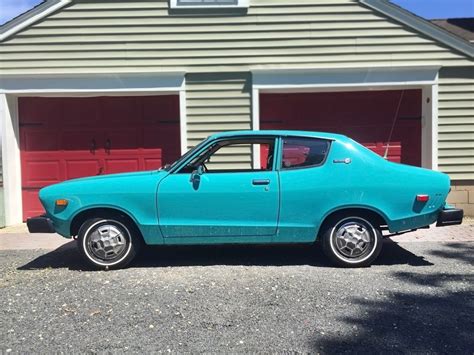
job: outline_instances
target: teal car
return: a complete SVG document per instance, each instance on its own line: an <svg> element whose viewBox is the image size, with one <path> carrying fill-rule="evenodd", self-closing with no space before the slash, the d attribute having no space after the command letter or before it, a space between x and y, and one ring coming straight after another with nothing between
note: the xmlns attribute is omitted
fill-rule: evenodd
<svg viewBox="0 0 474 355"><path fill-rule="evenodd" d="M416 167L389 162L346 136L326 133L298 131L236 131L212 135L192 149L171 165L155 171L116 174L77 179L49 186L40 191L39 198L46 211L45 215L27 220L30 233L56 232L67 238L76 237L80 252L88 263L98 268L121 268L131 262L142 245L192 245L240 243L312 243L319 242L328 258L338 265L346 267L368 266L376 259L382 248L382 232L399 233L425 227L437 222L437 226L462 224L463 211L445 204L450 188L450 179L446 174Z"/></svg>

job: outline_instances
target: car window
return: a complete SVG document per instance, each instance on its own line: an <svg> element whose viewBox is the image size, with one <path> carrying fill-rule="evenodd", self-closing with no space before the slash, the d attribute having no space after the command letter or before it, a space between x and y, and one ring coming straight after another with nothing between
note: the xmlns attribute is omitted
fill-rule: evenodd
<svg viewBox="0 0 474 355"><path fill-rule="evenodd" d="M282 169L288 169L319 166L323 164L329 151L330 143L328 140L313 138L285 138L283 141Z"/></svg>
<svg viewBox="0 0 474 355"><path fill-rule="evenodd" d="M189 157L194 152L198 150L208 142L209 137L207 138L194 147L190 149L183 155L177 160L170 165L166 167L163 168L163 170L169 171L171 170Z"/></svg>
<svg viewBox="0 0 474 355"><path fill-rule="evenodd" d="M265 139L236 139L217 142L195 158L180 171L180 173L189 173L196 169L200 165L204 167L206 172L210 173L223 172L269 171L273 169L275 139L263 138ZM253 162L253 156L260 156L258 164ZM260 154L252 154L257 151Z"/></svg>

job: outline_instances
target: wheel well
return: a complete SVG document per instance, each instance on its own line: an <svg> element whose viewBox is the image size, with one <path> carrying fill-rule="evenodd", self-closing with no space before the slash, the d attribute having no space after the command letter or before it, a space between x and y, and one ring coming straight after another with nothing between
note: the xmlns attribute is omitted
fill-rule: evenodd
<svg viewBox="0 0 474 355"><path fill-rule="evenodd" d="M330 223L334 218L341 218L351 216L356 216L363 217L367 219L376 227L386 226L387 223L384 217L380 214L372 210L364 208L345 208L347 209L338 210L333 212L326 217L321 225L318 235L324 232Z"/></svg>
<svg viewBox="0 0 474 355"><path fill-rule="evenodd" d="M129 215L122 211L111 208L93 208L81 212L72 219L71 225L70 232L72 236L78 235L80 228L85 221L91 218L119 218L125 222L126 222L129 227L134 229L134 230L140 237L143 241L143 237L137 225L133 219Z"/></svg>

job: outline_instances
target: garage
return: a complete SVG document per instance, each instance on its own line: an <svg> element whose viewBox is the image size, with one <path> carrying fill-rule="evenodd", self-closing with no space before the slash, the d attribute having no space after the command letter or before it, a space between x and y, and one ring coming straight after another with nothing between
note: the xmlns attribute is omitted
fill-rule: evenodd
<svg viewBox="0 0 474 355"><path fill-rule="evenodd" d="M386 90L339 92L287 93L260 93L260 129L282 129L305 130L331 132L344 134L363 144L370 149L383 156L388 142L388 160L417 166L421 166L421 145L422 89L408 89L406 90Z"/></svg>
<svg viewBox="0 0 474 355"><path fill-rule="evenodd" d="M179 95L162 95L158 96L113 96L91 97L20 97L18 101L22 181L23 219L43 213L42 208L37 197L39 189L45 186L66 180L81 177L124 172L156 169L177 159L180 154L180 124Z"/></svg>

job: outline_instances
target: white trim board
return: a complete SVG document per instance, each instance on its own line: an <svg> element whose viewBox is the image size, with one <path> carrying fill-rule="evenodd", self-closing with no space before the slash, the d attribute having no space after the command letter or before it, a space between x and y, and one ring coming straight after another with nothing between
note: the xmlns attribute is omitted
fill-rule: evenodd
<svg viewBox="0 0 474 355"><path fill-rule="evenodd" d="M268 88L273 90L280 88L338 88L374 86L429 85L437 82L437 77L440 67L389 67L387 68L367 68L300 70L256 70L252 71L253 79L253 88L261 90Z"/></svg>
<svg viewBox="0 0 474 355"><path fill-rule="evenodd" d="M438 92L439 88L437 83L433 85L429 85L422 88L422 131L421 135L422 149L422 166L430 168L434 170L438 170Z"/></svg>
<svg viewBox="0 0 474 355"><path fill-rule="evenodd" d="M22 211L21 166L19 138L18 102L17 98L4 94L0 94L0 121L2 137L1 141L2 145L3 173L4 195L5 219L6 226L17 224L22 222Z"/></svg>
<svg viewBox="0 0 474 355"><path fill-rule="evenodd" d="M132 74L116 74L60 75L33 75L29 76L17 75L6 75L0 76L0 93L24 94L51 93L82 93L123 92L140 92L175 91L184 89L184 72L162 72L164 73Z"/></svg>
<svg viewBox="0 0 474 355"><path fill-rule="evenodd" d="M179 92L180 119L180 140L181 154L183 155L187 152L188 148L187 139L187 103L185 86L185 82L184 80L182 88Z"/></svg>

